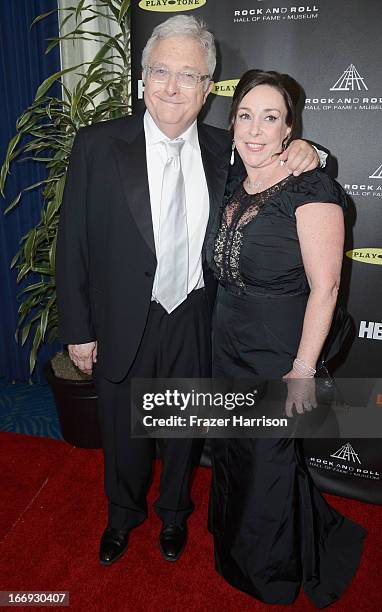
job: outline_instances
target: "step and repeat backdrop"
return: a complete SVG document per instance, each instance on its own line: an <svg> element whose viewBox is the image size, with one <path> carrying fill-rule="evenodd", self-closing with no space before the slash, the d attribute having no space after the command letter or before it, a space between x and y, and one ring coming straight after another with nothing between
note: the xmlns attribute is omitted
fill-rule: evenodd
<svg viewBox="0 0 382 612"><path fill-rule="evenodd" d="M374 380L382 377L382 63L382 38L380 34L382 19L382 3L378 0L322 0L299 2L286 0L133 0L132 5L132 90L134 111L143 108L143 85L141 79L141 52L154 26L171 16L182 13L203 18L216 38L218 50L218 65L214 76L215 86L203 112L203 120L213 125L226 128L232 96L239 78L249 68L258 68L288 73L298 81L304 93L302 120L302 136L329 149L331 153L330 173L345 187L350 199L342 283L342 297L355 322L355 335L336 371L338 377L354 379L351 401L355 404L382 405L382 381ZM314 478L323 490L382 504L382 441L359 438L355 440L306 440L305 453Z"/></svg>

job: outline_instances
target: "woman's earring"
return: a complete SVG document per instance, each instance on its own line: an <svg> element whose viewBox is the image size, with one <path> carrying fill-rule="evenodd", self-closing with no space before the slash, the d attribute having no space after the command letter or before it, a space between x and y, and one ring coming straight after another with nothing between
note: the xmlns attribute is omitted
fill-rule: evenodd
<svg viewBox="0 0 382 612"><path fill-rule="evenodd" d="M289 132L285 137L282 142L281 148L282 146L282 151L284 151L289 145L291 141L291 133Z"/></svg>
<svg viewBox="0 0 382 612"><path fill-rule="evenodd" d="M233 166L235 162L235 143L233 139L232 144L232 148L230 161L230 165Z"/></svg>

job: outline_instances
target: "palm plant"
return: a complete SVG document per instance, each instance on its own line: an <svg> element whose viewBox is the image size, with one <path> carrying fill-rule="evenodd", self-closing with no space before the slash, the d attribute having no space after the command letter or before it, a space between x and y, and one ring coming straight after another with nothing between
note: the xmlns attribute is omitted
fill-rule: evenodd
<svg viewBox="0 0 382 612"><path fill-rule="evenodd" d="M39 349L44 342L52 342L58 335L55 281L55 250L59 215L69 157L74 137L79 127L130 113L130 0L100 0L96 2L81 0L76 6L60 9L60 36L50 39L46 53L57 45L74 44L67 41L90 40L98 42L97 51L90 60L54 73L47 78L38 88L33 102L17 120L16 133L9 143L0 176L0 187L2 195L11 164L17 159L23 160L31 159L44 165L46 169L46 178L23 189L8 206L5 212L9 212L20 203L24 192L41 188L43 200L39 222L22 238L20 247L10 265L18 270L17 283L23 283L16 336L23 346L29 336L33 338L30 356L30 373L34 371ZM109 31L116 31L115 35L90 29L101 18L110 24ZM49 95L50 87L58 81L62 86L62 99ZM69 73L77 75L77 83L71 88L63 81ZM54 11L37 16L32 25L45 18ZM75 25L63 35L63 30L69 24Z"/></svg>

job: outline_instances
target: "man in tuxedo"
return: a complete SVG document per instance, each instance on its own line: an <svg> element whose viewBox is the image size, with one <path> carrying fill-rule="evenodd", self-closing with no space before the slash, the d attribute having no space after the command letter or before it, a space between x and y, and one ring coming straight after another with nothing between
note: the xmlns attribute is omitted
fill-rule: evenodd
<svg viewBox="0 0 382 612"><path fill-rule="evenodd" d="M205 268L203 247L209 225L218 211L224 192L232 145L228 132L198 122L197 117L211 89L216 60L213 35L194 17L178 15L157 26L147 44L142 57L146 112L81 128L74 141L66 182L58 235L56 273L60 337L68 347L71 359L83 372L94 373L99 399L99 416L103 440L105 489L108 500L108 523L100 542L100 563L110 565L127 550L129 532L147 518L146 494L150 483L154 440L130 437L129 393L132 378L206 377L210 375L210 324L215 285L210 272ZM164 559L173 561L179 558L187 539L187 519L193 508L189 488L190 474L200 452L200 441L185 439L160 440L162 467L159 496L154 507L162 522L159 543ZM283 155L290 170L297 173L317 167L317 154L308 143L296 140Z"/></svg>

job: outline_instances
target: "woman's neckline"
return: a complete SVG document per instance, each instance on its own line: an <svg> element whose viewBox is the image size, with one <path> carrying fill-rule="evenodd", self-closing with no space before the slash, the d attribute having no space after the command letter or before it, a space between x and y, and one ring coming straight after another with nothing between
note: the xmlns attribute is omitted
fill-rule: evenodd
<svg viewBox="0 0 382 612"><path fill-rule="evenodd" d="M282 186L280 185L287 182L292 178L290 177L297 178L292 174L290 174L285 177L261 191L255 192L257 193L249 193L246 189L244 185L246 179L240 183L241 187L245 194L251 197L253 197L261 195L273 189L278 186Z"/></svg>

